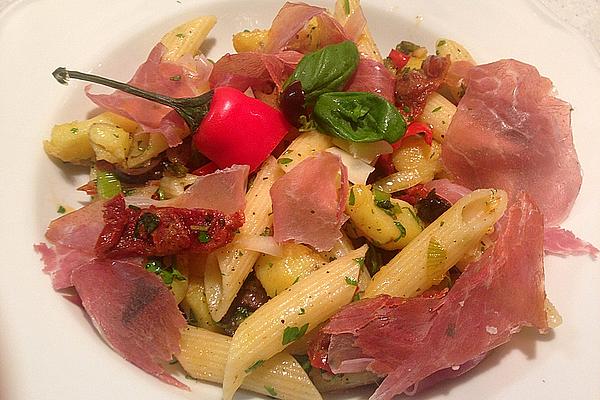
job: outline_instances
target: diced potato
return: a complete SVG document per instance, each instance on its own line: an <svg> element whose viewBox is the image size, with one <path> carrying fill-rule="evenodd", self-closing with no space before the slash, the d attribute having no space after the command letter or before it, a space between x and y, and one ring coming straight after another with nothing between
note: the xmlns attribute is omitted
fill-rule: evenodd
<svg viewBox="0 0 600 400"><path fill-rule="evenodd" d="M447 39L439 39L436 43L436 54L443 57L449 55L451 62L464 61L468 61L475 64L475 61L471 55L466 48L459 43L453 40Z"/></svg>
<svg viewBox="0 0 600 400"><path fill-rule="evenodd" d="M71 122L54 126L52 130L50 140L44 141L44 148L46 153L63 161L79 164L87 164L94 159L95 153L89 139L89 130L91 126L98 123L111 125L122 129L127 132L132 132L136 130L138 126L135 122L110 112L106 112L87 120Z"/></svg>
<svg viewBox="0 0 600 400"><path fill-rule="evenodd" d="M268 35L268 30L254 29L256 30L248 31L247 30L240 32L236 33L233 37L233 44L234 48L238 53L247 52L260 52L264 49Z"/></svg>
<svg viewBox="0 0 600 400"><path fill-rule="evenodd" d="M97 160L105 160L114 164L119 164L124 162L130 148L131 143L130 134L122 128L106 123L97 123L92 125L89 130L89 139Z"/></svg>
<svg viewBox="0 0 600 400"><path fill-rule="evenodd" d="M283 245L283 253L281 257L266 255L261 255L254 266L255 274L270 297L274 297L292 285L298 280L308 275L315 270L326 264L326 260L317 253L304 245L290 243Z"/></svg>
<svg viewBox="0 0 600 400"><path fill-rule="evenodd" d="M409 203L396 199L390 198L386 208L377 205L375 197L367 185L354 185L351 190L346 210L355 228L377 246L389 250L400 249L404 247L420 233L423 229L412 207Z"/></svg>

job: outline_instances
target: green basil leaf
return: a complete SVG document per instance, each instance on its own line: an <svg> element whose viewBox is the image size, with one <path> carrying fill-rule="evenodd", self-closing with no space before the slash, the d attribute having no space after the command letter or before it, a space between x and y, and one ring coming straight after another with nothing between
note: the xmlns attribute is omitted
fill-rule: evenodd
<svg viewBox="0 0 600 400"><path fill-rule="evenodd" d="M301 59L293 73L284 84L284 89L293 82L300 81L305 95L305 102L312 105L321 94L329 92L341 90L354 73L359 63L359 54L356 45L351 41L345 41L338 44L330 45L312 53L307 54Z"/></svg>
<svg viewBox="0 0 600 400"><path fill-rule="evenodd" d="M382 97L372 93L358 92L331 92L320 95L314 107L313 118L321 131L330 135L354 142L372 142L384 140L390 143L396 142L404 135L406 128L406 122L395 106Z"/></svg>

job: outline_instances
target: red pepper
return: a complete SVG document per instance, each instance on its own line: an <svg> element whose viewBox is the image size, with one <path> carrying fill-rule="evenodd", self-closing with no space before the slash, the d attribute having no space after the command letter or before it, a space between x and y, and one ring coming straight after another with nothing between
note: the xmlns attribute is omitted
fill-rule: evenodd
<svg viewBox="0 0 600 400"><path fill-rule="evenodd" d="M402 68L406 65L410 58L410 56L403 53L395 49L392 49L389 54L388 56L392 61L397 68L400 69Z"/></svg>
<svg viewBox="0 0 600 400"><path fill-rule="evenodd" d="M61 83L66 83L70 78L83 80L111 87L139 97L171 107L181 116L194 134L193 141L196 148L212 161L221 169L236 164L248 164L252 173L266 159L284 137L291 127L281 112L258 100L247 96L239 90L228 87L217 88L200 96L189 98L173 98L157 94L120 82L89 74L58 68L52 74Z"/></svg>
<svg viewBox="0 0 600 400"><path fill-rule="evenodd" d="M237 89L226 87L215 88L209 111L194 134L193 141L197 149L216 164L220 168L228 167L234 164L245 164L250 166L250 170L254 171L266 159L285 136L291 127L281 112L257 99L249 97Z"/></svg>
<svg viewBox="0 0 600 400"><path fill-rule="evenodd" d="M411 136L415 136L419 134L424 134L423 138L428 145L432 145L433 132L431 126L422 122L412 122L407 128L402 138L391 145L395 150L402 144L403 140Z"/></svg>
<svg viewBox="0 0 600 400"><path fill-rule="evenodd" d="M191 174L199 176L202 176L210 174L214 172L218 169L218 166L213 162L208 162L208 163L198 168L191 172Z"/></svg>

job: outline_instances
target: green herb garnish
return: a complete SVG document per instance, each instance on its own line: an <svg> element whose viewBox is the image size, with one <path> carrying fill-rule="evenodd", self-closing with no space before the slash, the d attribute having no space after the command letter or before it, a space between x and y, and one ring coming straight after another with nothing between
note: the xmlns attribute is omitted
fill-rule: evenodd
<svg viewBox="0 0 600 400"><path fill-rule="evenodd" d="M355 195L353 189L354 188L351 188L348 200L348 204L351 206L354 206L355 204Z"/></svg>
<svg viewBox="0 0 600 400"><path fill-rule="evenodd" d="M278 163L282 165L286 165L294 161L290 158L280 158L278 161Z"/></svg>
<svg viewBox="0 0 600 400"><path fill-rule="evenodd" d="M207 243L211 241L212 239L208 232L204 231L199 231L197 236L197 240L201 243Z"/></svg>
<svg viewBox="0 0 600 400"><path fill-rule="evenodd" d="M284 346L297 340L301 338L307 331L309 324L307 323L300 327L286 327L284 331L282 339L282 343Z"/></svg>
<svg viewBox="0 0 600 400"><path fill-rule="evenodd" d="M276 397L277 395L277 393L275 389L271 386L264 386L265 390L267 391L270 396Z"/></svg>
<svg viewBox="0 0 600 400"><path fill-rule="evenodd" d="M64 214L66 211L66 209L61 205L60 204L57 210L57 213L62 214Z"/></svg>
<svg viewBox="0 0 600 400"><path fill-rule="evenodd" d="M264 360L258 360L249 367L245 370L245 373L249 373L256 369L264 364Z"/></svg>
<svg viewBox="0 0 600 400"><path fill-rule="evenodd" d="M160 218L156 214L148 212L144 212L138 219L134 231L134 236L137 238L141 238L141 235L149 236L158 226L160 222ZM143 232L141 231L143 227Z"/></svg>
<svg viewBox="0 0 600 400"><path fill-rule="evenodd" d="M345 278L345 282L349 285L354 286L358 286L358 281L354 279L351 277L346 276Z"/></svg>

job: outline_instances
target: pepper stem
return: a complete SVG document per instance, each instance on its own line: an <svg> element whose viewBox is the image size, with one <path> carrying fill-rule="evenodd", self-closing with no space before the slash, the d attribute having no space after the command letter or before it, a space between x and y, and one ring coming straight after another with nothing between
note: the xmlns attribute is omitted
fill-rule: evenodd
<svg viewBox="0 0 600 400"><path fill-rule="evenodd" d="M63 67L59 67L52 74L57 81L62 84L68 84L69 79L74 79L86 81L110 87L127 93L139 97L173 108L184 120L192 133L196 131L202 120L206 115L210 109L210 105L214 92L213 90L196 97L184 98L174 98L151 92L120 82L95 75L69 70Z"/></svg>

